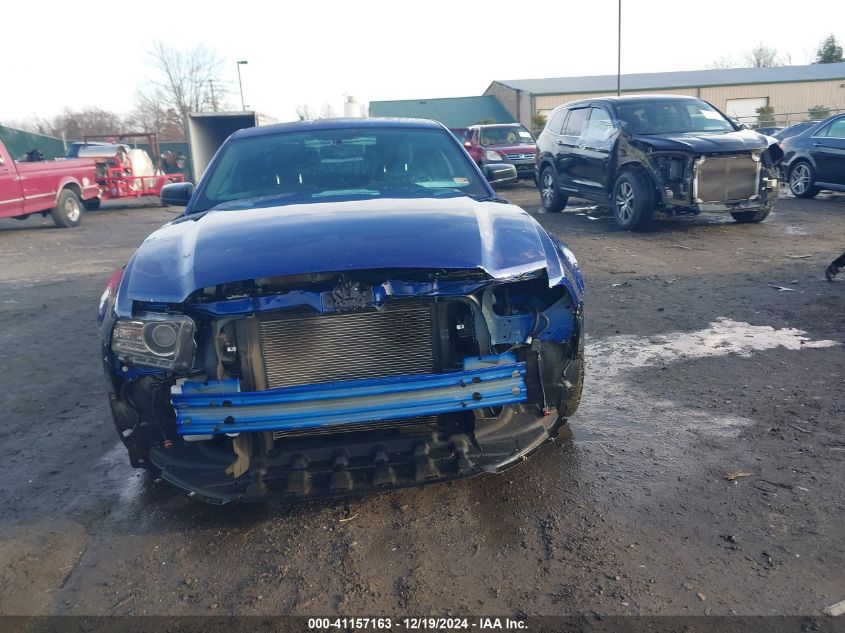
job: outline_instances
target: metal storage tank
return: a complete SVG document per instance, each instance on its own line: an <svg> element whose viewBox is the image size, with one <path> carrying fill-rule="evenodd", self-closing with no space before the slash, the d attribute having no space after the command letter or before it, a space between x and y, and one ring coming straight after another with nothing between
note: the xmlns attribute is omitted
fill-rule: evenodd
<svg viewBox="0 0 845 633"><path fill-rule="evenodd" d="M350 95L345 96L344 109L344 117L349 118L361 118L361 108L355 99L355 97Z"/></svg>

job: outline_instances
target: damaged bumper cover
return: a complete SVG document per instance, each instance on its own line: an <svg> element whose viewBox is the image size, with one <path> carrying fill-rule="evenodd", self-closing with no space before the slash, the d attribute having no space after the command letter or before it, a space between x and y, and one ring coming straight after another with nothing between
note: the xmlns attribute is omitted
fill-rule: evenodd
<svg viewBox="0 0 845 633"><path fill-rule="evenodd" d="M236 380L216 381L182 381L171 389L177 429L187 442L150 450L149 458L163 479L198 499L215 505L238 501L293 500L364 493L391 488L413 486L502 470L525 458L554 437L561 422L554 410L543 412L524 404L527 399L526 362L518 362L513 354L504 354L465 358L464 371L350 381L239 393ZM233 478L227 471L233 455L209 440L220 434L245 438L252 465L243 475ZM439 415L478 409L472 431L456 427L449 434L432 422ZM390 422L394 432L384 433L384 422ZM497 414L485 418L484 412L496 410Z"/></svg>
<svg viewBox="0 0 845 633"><path fill-rule="evenodd" d="M169 448L157 447L150 449L149 458L161 478L199 501L219 505L235 502L291 502L319 498L366 494L391 489L416 486L502 471L525 460L543 445L555 439L563 422L554 412L540 413L533 406L508 405L495 417L477 419L474 432L460 432L444 435L422 421L402 428L402 433L385 435L373 430L293 438L273 443L270 433L245 435L265 445L253 451L251 468L237 479L224 473L231 461L231 451L218 448L212 442L178 443Z"/></svg>

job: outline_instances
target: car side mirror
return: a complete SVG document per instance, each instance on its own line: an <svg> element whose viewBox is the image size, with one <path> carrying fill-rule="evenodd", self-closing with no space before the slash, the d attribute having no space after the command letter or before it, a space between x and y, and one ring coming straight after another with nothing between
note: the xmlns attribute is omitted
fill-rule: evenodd
<svg viewBox="0 0 845 633"><path fill-rule="evenodd" d="M184 207L188 204L193 193L194 187L193 183L189 182L178 182L168 184L162 187L160 194L161 203L164 205Z"/></svg>
<svg viewBox="0 0 845 633"><path fill-rule="evenodd" d="M511 164L484 164L484 175L489 184L506 184L516 182L518 178L516 167Z"/></svg>

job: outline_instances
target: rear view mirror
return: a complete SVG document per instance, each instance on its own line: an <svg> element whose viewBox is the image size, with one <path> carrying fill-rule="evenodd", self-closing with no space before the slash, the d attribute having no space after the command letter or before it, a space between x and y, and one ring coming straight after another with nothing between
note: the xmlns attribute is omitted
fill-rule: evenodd
<svg viewBox="0 0 845 633"><path fill-rule="evenodd" d="M161 203L164 205L185 207L191 199L194 187L192 182L180 182L178 183L171 183L162 187L160 194Z"/></svg>

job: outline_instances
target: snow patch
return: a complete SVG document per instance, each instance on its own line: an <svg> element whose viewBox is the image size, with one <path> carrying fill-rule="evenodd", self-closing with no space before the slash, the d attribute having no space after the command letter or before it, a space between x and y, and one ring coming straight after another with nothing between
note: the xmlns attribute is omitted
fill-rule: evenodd
<svg viewBox="0 0 845 633"><path fill-rule="evenodd" d="M646 337L624 335L589 339L586 346L587 358L587 375L581 408L575 417L573 424L600 436L611 438L631 447L646 447L665 454L676 454L674 450L661 451L660 448L689 441L690 434L710 437L715 440L736 437L745 426L755 423L752 419L719 411L718 404L711 409L690 408L677 401L644 393L628 377L634 370L645 367L661 367L686 361L732 355L748 357L757 352L781 347L796 351L840 346L839 342L828 340L811 340L805 331L794 328L774 328L770 326L757 326L720 317L702 330L690 332L671 332L663 335Z"/></svg>
<svg viewBox="0 0 845 633"><path fill-rule="evenodd" d="M589 340L587 346L588 365L591 375L598 370L604 376L615 376L629 369L647 366L659 366L674 362L730 355L751 356L753 352L782 347L791 350L840 346L839 342L828 340L811 341L805 331L794 328L777 329L770 326L757 326L721 317L704 329L693 332L673 332L658 336L642 337L623 335Z"/></svg>

